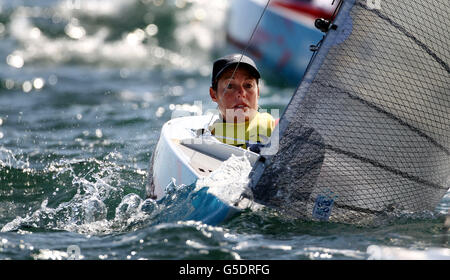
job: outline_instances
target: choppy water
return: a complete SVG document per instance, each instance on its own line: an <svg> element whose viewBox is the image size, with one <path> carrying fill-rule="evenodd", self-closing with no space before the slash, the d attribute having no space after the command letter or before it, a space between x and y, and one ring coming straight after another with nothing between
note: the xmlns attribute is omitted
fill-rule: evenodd
<svg viewBox="0 0 450 280"><path fill-rule="evenodd" d="M342 259L405 258L423 253L439 258L448 253L449 232L444 232L444 215L450 207L450 194L446 196L435 212L400 216L393 222L380 227L364 228L348 225L286 220L271 211L246 212L223 225L214 227L196 222L179 222L171 215L174 207L183 207L182 200L193 186L174 190L176 199L160 205L144 200L145 183L148 175L148 163L163 124L179 106L194 110L193 103L200 101L205 107L212 106L208 95L210 64L213 58L225 53L224 28L228 1L139 0L76 0L0 1L0 259L68 259L77 251L82 259ZM287 103L293 90L266 81L262 88L261 106L282 109Z"/></svg>

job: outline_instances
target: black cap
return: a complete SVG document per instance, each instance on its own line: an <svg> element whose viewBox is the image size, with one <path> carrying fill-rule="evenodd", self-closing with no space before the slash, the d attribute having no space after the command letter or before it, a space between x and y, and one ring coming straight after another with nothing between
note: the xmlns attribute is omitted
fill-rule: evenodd
<svg viewBox="0 0 450 280"><path fill-rule="evenodd" d="M258 79L260 78L260 74L256 66L256 65L252 59L242 54L233 54L222 57L216 60L213 65L212 80L212 84L213 86L219 77L225 70L231 66L236 66L236 64L248 66L247 67L251 70L254 77Z"/></svg>

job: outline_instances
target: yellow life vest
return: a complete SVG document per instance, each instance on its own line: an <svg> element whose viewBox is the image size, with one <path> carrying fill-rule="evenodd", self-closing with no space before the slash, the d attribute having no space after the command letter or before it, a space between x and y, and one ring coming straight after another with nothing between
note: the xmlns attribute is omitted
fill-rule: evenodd
<svg viewBox="0 0 450 280"><path fill-rule="evenodd" d="M251 144L259 143L266 144L268 141L275 126L275 119L268 113L258 113L253 118L252 120L241 123L227 123L220 119L210 126L210 130L215 137L222 142L228 144L241 147L245 149Z"/></svg>

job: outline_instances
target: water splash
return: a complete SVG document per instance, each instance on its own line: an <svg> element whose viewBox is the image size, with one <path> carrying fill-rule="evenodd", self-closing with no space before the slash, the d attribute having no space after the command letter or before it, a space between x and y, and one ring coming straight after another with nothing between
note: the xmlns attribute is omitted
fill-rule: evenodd
<svg viewBox="0 0 450 280"><path fill-rule="evenodd" d="M24 169L25 171L29 170L30 164L28 160L29 159L23 159L22 157L17 155L12 151L1 146L0 147L0 167L5 168L3 167L7 167L19 169Z"/></svg>
<svg viewBox="0 0 450 280"><path fill-rule="evenodd" d="M367 249L368 260L450 260L450 249L446 248L429 248L424 250L410 249L398 247L382 246L374 245L370 245Z"/></svg>
<svg viewBox="0 0 450 280"><path fill-rule="evenodd" d="M41 181L45 178L51 177L50 186L46 185L46 192L42 195L43 199L38 209L31 211L22 217L18 217L4 225L1 230L2 232L15 231L25 228L41 230L62 230L87 234L103 234L113 232L118 228L115 221L108 217L114 214L112 210L118 204L119 210L129 200L126 195L121 203L120 199L126 189L121 178L129 175L127 169L112 162L99 160L93 158L88 160L63 160L51 163L42 171L34 171L35 181ZM146 176L139 172L135 172L135 178ZM118 215L118 220L123 219L124 215Z"/></svg>
<svg viewBox="0 0 450 280"><path fill-rule="evenodd" d="M229 159L222 164L218 169L214 171L207 177L201 178L197 181L196 188L197 191L205 187L209 187L208 192L218 197L229 204L233 205L239 201L243 193L249 193L248 184L249 180L248 176L252 168L250 162L246 156L239 157L232 155Z"/></svg>

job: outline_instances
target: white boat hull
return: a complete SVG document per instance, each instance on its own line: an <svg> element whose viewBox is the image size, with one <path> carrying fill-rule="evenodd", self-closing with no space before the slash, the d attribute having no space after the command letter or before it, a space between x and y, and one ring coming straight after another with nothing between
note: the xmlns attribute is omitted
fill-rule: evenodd
<svg viewBox="0 0 450 280"><path fill-rule="evenodd" d="M232 156L242 156L245 154L252 165L258 160L259 155L247 150L222 143L212 136L197 135L197 131L205 128L211 120L211 116L190 116L173 119L167 122L163 127L161 131L161 135L154 152L150 169L150 179L146 189L147 196L160 201L167 194L167 187L174 183L177 186L194 184L200 178L207 176L215 170L219 168L221 164ZM216 224L222 222L242 210L244 203L239 206L235 205L231 205L225 200L210 193L205 188L195 193L195 198L192 202L195 210L187 215L183 214L184 219L198 220L210 224Z"/></svg>

